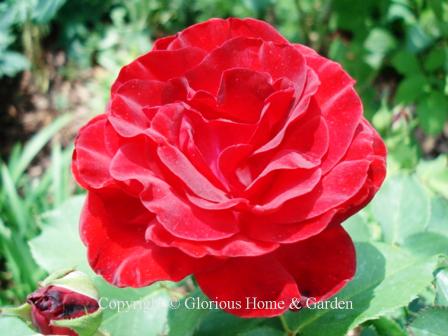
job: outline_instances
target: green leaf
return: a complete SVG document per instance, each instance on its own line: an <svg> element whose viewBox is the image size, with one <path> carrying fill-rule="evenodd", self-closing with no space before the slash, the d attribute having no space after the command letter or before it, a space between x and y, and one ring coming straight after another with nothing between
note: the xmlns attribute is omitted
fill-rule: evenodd
<svg viewBox="0 0 448 336"><path fill-rule="evenodd" d="M285 332L269 327L261 326L263 327L258 327L252 330L247 332L239 333L238 336L285 336Z"/></svg>
<svg viewBox="0 0 448 336"><path fill-rule="evenodd" d="M415 24L408 27L407 32L407 48L412 52L419 52L427 48L433 42L433 38L425 32L425 31L419 24Z"/></svg>
<svg viewBox="0 0 448 336"><path fill-rule="evenodd" d="M352 309L306 309L295 313L291 312L286 314L288 325L298 331L300 336L342 336L349 330L368 320L375 319L406 305L429 285L433 279L432 272L437 264L435 258L418 258L405 249L380 243L357 243L356 247L358 264L356 276L337 296L339 301L352 302Z"/></svg>
<svg viewBox="0 0 448 336"><path fill-rule="evenodd" d="M195 300L202 302L206 302L210 300L204 295L200 289L198 289L181 300L177 309L171 309L168 316L169 328L169 336L196 336L217 335L221 336L228 335L264 335L268 336L273 335L285 335L278 329L283 329L279 320L275 319L245 319L234 316L220 310L210 309L192 309ZM194 301L186 302L193 299Z"/></svg>
<svg viewBox="0 0 448 336"><path fill-rule="evenodd" d="M129 302L130 308L124 308L120 311L117 310L104 319L100 329L107 332L112 336L133 335L158 336L167 334L167 318L169 307L170 297L166 289L158 285L151 287L151 292L137 300L132 300L128 299L120 302ZM112 298L107 302L112 302Z"/></svg>
<svg viewBox="0 0 448 336"><path fill-rule="evenodd" d="M410 7L407 1L396 1L398 2L393 2L391 3L387 14L387 18L391 21L395 20L396 19L401 19L408 24L412 24L416 22L416 18L414 13Z"/></svg>
<svg viewBox="0 0 448 336"><path fill-rule="evenodd" d="M445 155L440 155L437 159L429 161L420 161L417 167L417 174L424 183L426 185L433 190L448 199L448 157Z"/></svg>
<svg viewBox="0 0 448 336"><path fill-rule="evenodd" d="M358 213L347 220L343 223L344 228L346 229L350 236L354 241L370 241L372 236L367 223L362 213Z"/></svg>
<svg viewBox="0 0 448 336"><path fill-rule="evenodd" d="M0 58L0 77L5 76L13 77L19 72L28 69L30 65L30 63L27 58L23 55L19 53L12 51L1 51Z"/></svg>
<svg viewBox="0 0 448 336"><path fill-rule="evenodd" d="M428 226L428 230L434 232L442 234L448 237L448 200L441 197L436 197L431 200L431 217Z"/></svg>
<svg viewBox="0 0 448 336"><path fill-rule="evenodd" d="M414 176L403 175L399 175L388 178L372 203L372 210L374 216L382 226L384 241L391 243L403 243L406 238L411 235L425 230L429 221L430 213L430 200L422 186Z"/></svg>
<svg viewBox="0 0 448 336"><path fill-rule="evenodd" d="M405 246L414 253L421 256L448 255L448 237L437 233L429 232L422 232L411 236L407 238L405 242Z"/></svg>
<svg viewBox="0 0 448 336"><path fill-rule="evenodd" d="M447 51L447 49L445 48L434 47L426 58L424 64L425 70L429 71L433 71L443 67L445 63Z"/></svg>
<svg viewBox="0 0 448 336"><path fill-rule="evenodd" d="M393 118L392 117L392 112L387 106L385 102L383 102L381 108L373 115L372 122L375 128L380 131L387 131L391 126Z"/></svg>
<svg viewBox="0 0 448 336"><path fill-rule="evenodd" d="M40 23L47 23L55 16L57 12L60 8L67 0L38 0L36 4L33 9L33 19Z"/></svg>
<svg viewBox="0 0 448 336"><path fill-rule="evenodd" d="M439 271L436 275L436 304L446 306L448 306L448 269L444 269Z"/></svg>
<svg viewBox="0 0 448 336"><path fill-rule="evenodd" d="M396 41L393 35L388 31L384 29L380 28L373 28L370 32L364 43L364 47L369 53L366 58L366 62L373 68L378 68L381 64L384 57L387 53L396 47Z"/></svg>
<svg viewBox="0 0 448 336"><path fill-rule="evenodd" d="M209 311L205 309L187 309L187 306L185 302L188 298L194 297L198 297L202 300L209 300L198 290L181 300L179 304L179 308L175 309L171 309L168 316L170 336L189 336L194 335L195 330L196 330L204 317Z"/></svg>
<svg viewBox="0 0 448 336"><path fill-rule="evenodd" d="M64 202L61 206L42 216L43 225L41 234L29 241L32 254L37 263L45 270L50 273L66 268L76 268L83 271L90 271L86 257L86 250L80 239L78 226L82 205L84 201L84 196L76 196Z"/></svg>
<svg viewBox="0 0 448 336"><path fill-rule="evenodd" d="M414 336L446 336L448 329L448 309L439 307L430 307L421 312L413 322L411 323L410 328Z"/></svg>
<svg viewBox="0 0 448 336"><path fill-rule="evenodd" d="M431 94L423 99L417 106L416 112L420 122L421 127L422 127L426 134L432 135L436 135L442 132L444 127L445 122L448 118L448 100L445 95L439 92L431 92Z"/></svg>
<svg viewBox="0 0 448 336"><path fill-rule="evenodd" d="M427 78L424 76L419 74L415 74L405 78L405 79L400 82L395 95L395 101L397 104L402 103L408 104L418 100L424 93L428 88Z"/></svg>
<svg viewBox="0 0 448 336"><path fill-rule="evenodd" d="M13 336L27 336L36 335L37 333L38 332L34 331L28 327L26 323L17 318L13 317L0 317L0 334L2 335Z"/></svg>
<svg viewBox="0 0 448 336"><path fill-rule="evenodd" d="M376 331L379 336L404 336L408 335L406 333L397 322L391 319L385 317L381 317L378 319L373 321L372 323L375 328Z"/></svg>
<svg viewBox="0 0 448 336"><path fill-rule="evenodd" d="M421 72L419 64L417 59L415 55L411 53L404 50L400 50L392 59L392 64L399 73L405 75L413 75L417 73Z"/></svg>
<svg viewBox="0 0 448 336"><path fill-rule="evenodd" d="M256 318L250 319L245 319L234 316L220 310L212 310L204 317L198 329L193 336L219 336L238 335L241 333L248 332L254 329L266 320Z"/></svg>
<svg viewBox="0 0 448 336"><path fill-rule="evenodd" d="M384 54L396 47L396 42L395 38L391 35L389 31L381 28L373 28L370 32L364 43L364 47L370 52L376 54Z"/></svg>

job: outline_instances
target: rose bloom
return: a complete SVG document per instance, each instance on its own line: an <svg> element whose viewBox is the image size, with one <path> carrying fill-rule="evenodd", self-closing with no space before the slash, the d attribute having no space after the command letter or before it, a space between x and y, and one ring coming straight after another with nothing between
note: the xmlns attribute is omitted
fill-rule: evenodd
<svg viewBox="0 0 448 336"><path fill-rule="evenodd" d="M106 113L96 117L80 130L75 146L72 169L78 183L89 191L81 218L81 236L87 248L90 266L115 286L142 287L160 280L178 281L192 273L203 292L213 300L245 302L247 297L256 297L258 301L289 302L293 299L311 297L317 301L326 299L338 292L355 274L355 251L352 241L340 224L363 207L373 198L384 178L386 150L383 141L364 117L361 101L354 89L354 80L336 63L299 44L291 44L267 23L253 19L210 19L175 34L155 41L153 49L123 68L113 85ZM288 306L277 309L253 309L243 306L239 309L227 309L231 313L245 317L266 317L280 315Z"/></svg>

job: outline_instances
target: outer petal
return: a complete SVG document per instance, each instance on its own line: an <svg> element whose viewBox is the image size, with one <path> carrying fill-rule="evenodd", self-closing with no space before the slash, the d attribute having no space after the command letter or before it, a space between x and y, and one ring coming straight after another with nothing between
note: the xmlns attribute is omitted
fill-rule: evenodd
<svg viewBox="0 0 448 336"><path fill-rule="evenodd" d="M272 179L267 178L262 189L257 190L257 196L255 199L256 204L254 208L255 208L257 212L262 211L268 212L274 210L276 210L286 202L292 199L297 198L310 192L315 188L321 178L321 173L320 169L311 170L303 169L297 169L288 172L282 171L278 171L276 176Z"/></svg>
<svg viewBox="0 0 448 336"><path fill-rule="evenodd" d="M173 50L181 48L192 47L200 48L205 51L209 52L218 47L228 40L235 37L239 37L260 38L266 41L271 41L277 43L288 43L288 41L277 32L275 28L265 22L250 18L245 19L233 18L224 19L214 18L207 21L193 25L174 36L161 40L157 40L155 44L157 49L163 49L167 48Z"/></svg>
<svg viewBox="0 0 448 336"><path fill-rule="evenodd" d="M263 219L268 221L270 220L275 223L293 223L312 218L320 215L332 209L336 208L354 196L362 187L366 180L369 167L369 161L365 160L352 161L342 162L337 166L328 174L322 178L321 182L309 193L305 195L291 200L287 202L275 212L271 214L267 214L260 208L254 208L255 212L260 214Z"/></svg>
<svg viewBox="0 0 448 336"><path fill-rule="evenodd" d="M340 206L340 210L338 216L340 222L344 220L364 207L374 196L383 182L386 175L386 149L383 142L377 133L369 123L363 119L358 128L353 141L343 160L349 160L362 158L366 158L371 162L367 174L367 178L361 190L349 200Z"/></svg>
<svg viewBox="0 0 448 336"><path fill-rule="evenodd" d="M170 43L175 39L176 39L176 35L165 36L167 37L158 38L158 39L154 41L152 50L166 50Z"/></svg>
<svg viewBox="0 0 448 336"><path fill-rule="evenodd" d="M240 303L240 306L222 307L227 311L233 314L243 317L268 317L280 315L289 308L290 302L295 298L299 298L300 294L294 279L277 260L270 255L253 258L233 258L217 263L216 267L202 272L195 273L195 277L204 293L212 300ZM258 301L269 301L274 302L277 306L255 308L251 303L254 299Z"/></svg>
<svg viewBox="0 0 448 336"><path fill-rule="evenodd" d="M132 182L138 181L140 184L139 188L126 188L127 192L131 191L138 193L145 208L141 208L142 213L150 212L156 216L159 223L168 231L175 236L181 238L206 241L217 240L227 238L238 232L237 219L236 215L230 210L222 210L212 211L199 208L181 196L168 184L169 180L164 180L154 167L152 160L144 156L138 157L139 142L134 144L122 147L113 160L111 166L111 172L115 179L123 182L132 187ZM140 145L142 152L147 154L145 147Z"/></svg>
<svg viewBox="0 0 448 336"><path fill-rule="evenodd" d="M78 182L86 189L93 188L101 188L113 182L109 172L110 161L117 149L120 138L111 127L108 123L105 115L100 115L92 120L80 130L75 141L75 150L73 154L72 169L74 176Z"/></svg>
<svg viewBox="0 0 448 336"><path fill-rule="evenodd" d="M101 195L96 192L89 192L81 217L80 235L88 249L88 261L95 272L101 275L109 282L120 287L128 286L135 287L147 286L155 281L164 280L179 281L192 272L197 265L198 260L187 256L176 249L168 248L161 248L144 240L146 227L151 222L151 215L141 205L138 199L127 197L120 191L103 190Z"/></svg>
<svg viewBox="0 0 448 336"><path fill-rule="evenodd" d="M128 65L122 68L118 76L111 89L111 93L114 94L118 90L121 85L128 81L136 79L149 80L155 80L166 81L170 79L182 76L187 71L201 62L205 54L201 49L195 48L188 48L171 51L159 50L151 51L132 62Z"/></svg>
<svg viewBox="0 0 448 336"><path fill-rule="evenodd" d="M186 76L192 88L199 90L204 90L216 95L218 91L222 73L226 70L232 68L246 68L255 71L269 73L274 81L279 78L285 77L295 84L297 92L301 92L306 80L306 66L305 59L293 46L285 44L280 45L258 39L253 39L238 37L226 42L220 47L208 54L202 63L187 73Z"/></svg>
<svg viewBox="0 0 448 336"><path fill-rule="evenodd" d="M221 257L238 257L257 256L266 254L275 250L279 245L274 242L268 242L258 241L244 237L243 235L237 235L228 239L217 241L203 241L199 242L192 240L178 238L172 235L162 227L159 225L151 225L146 232L146 239L162 247L173 247L177 248L187 255L197 258L201 258L210 255Z"/></svg>
<svg viewBox="0 0 448 336"><path fill-rule="evenodd" d="M308 238L318 234L330 225L337 211L335 210L331 210L317 217L304 221L293 223L279 223L265 222L254 219L249 219L245 222L244 231L247 235L253 239L262 240L260 241L276 242L286 244L294 243Z"/></svg>
<svg viewBox="0 0 448 336"><path fill-rule="evenodd" d="M152 107L172 103L173 101L183 99L186 95L187 89L182 81L175 81L163 82L155 80L148 80L132 79L123 84L117 89L112 97L108 111L108 118L116 130L124 137L131 137L141 133L151 125L151 121L157 108L150 108Z"/></svg>
<svg viewBox="0 0 448 336"><path fill-rule="evenodd" d="M353 87L354 81L342 68L339 64L319 55L300 45L295 46L306 58L307 65L311 67L316 73L321 83L314 97L320 107L329 128L329 146L327 155L322 167L324 173L331 169L344 155L351 143L356 129L361 119L363 110L361 101Z"/></svg>
<svg viewBox="0 0 448 336"><path fill-rule="evenodd" d="M356 256L354 246L349 236L340 225L336 225L330 227L318 235L291 245L284 245L274 253L276 257L294 278L298 285L300 291L303 296L315 299L318 301L327 299L339 291L354 276L356 267Z"/></svg>
<svg viewBox="0 0 448 336"><path fill-rule="evenodd" d="M158 220L167 231L180 238L201 241L207 241L218 240L230 237L238 232L238 220L236 215L233 211L225 210L219 210L213 211L202 209L192 204L175 194L171 188L161 181L160 183L153 183L150 189L146 190L141 196L143 203L147 209L156 215Z"/></svg>

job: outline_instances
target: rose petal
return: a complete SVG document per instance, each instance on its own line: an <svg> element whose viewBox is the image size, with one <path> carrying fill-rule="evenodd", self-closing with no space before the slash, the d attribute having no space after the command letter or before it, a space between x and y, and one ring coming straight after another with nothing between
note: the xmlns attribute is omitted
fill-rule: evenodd
<svg viewBox="0 0 448 336"><path fill-rule="evenodd" d="M275 223L263 221L256 218L251 220L250 219L245 222L244 228L244 232L251 238L263 241L274 242L285 244L295 243L301 240L304 240L317 234L324 230L332 221L334 216L337 211L335 210L331 210L317 217L304 221L293 223Z"/></svg>
<svg viewBox="0 0 448 336"><path fill-rule="evenodd" d="M189 71L185 75L193 89L198 90L204 90L216 95L218 91L222 73L226 70L237 67L244 68L260 72L267 72L272 76L273 80L284 77L289 79L296 85L298 93L301 92L306 78L306 64L304 59L301 55L294 47L287 45L280 45L256 39L243 38L239 37L226 42L220 47L208 54L200 65Z"/></svg>
<svg viewBox="0 0 448 336"><path fill-rule="evenodd" d="M319 79L314 71L307 67L306 71L303 71L306 73L305 82L303 86L303 91L301 94L299 99L292 108L282 126L275 135L254 152L254 154L266 153L277 148L282 142L289 127L295 123L303 114L310 110L313 111L317 111L318 107L314 105L312 99L311 99L318 89L320 84Z"/></svg>
<svg viewBox="0 0 448 336"><path fill-rule="evenodd" d="M271 186L269 187L265 185L261 193L258 187L257 193L261 195L254 200L254 196L251 197L252 202L257 204L253 207L256 212L267 212L279 209L283 204L292 199L294 199L306 194L313 190L315 186L319 183L321 176L321 170L319 169L312 170L302 169L296 169L289 172L279 171L273 180L266 180L271 182Z"/></svg>
<svg viewBox="0 0 448 336"><path fill-rule="evenodd" d="M288 117L291 108L294 100L294 89L291 87L287 88L287 89L276 91L265 100L263 109L255 131L252 136L250 143L257 147L266 142L273 137Z"/></svg>
<svg viewBox="0 0 448 336"><path fill-rule="evenodd" d="M250 240L241 235L237 235L231 238L218 241L198 242L191 240L181 239L171 235L159 225L151 225L146 232L146 239L162 247L173 247L177 248L187 255L196 258L201 258L208 255L222 257L234 257L257 256L266 254L276 249L279 245L276 243Z"/></svg>
<svg viewBox="0 0 448 336"><path fill-rule="evenodd" d="M323 57L315 53L311 53L305 49L300 45L296 45L296 49L305 54L307 64L316 72L321 83L318 90L314 96L323 114L329 129L329 147L326 159L322 167L324 173L330 170L344 155L351 143L356 129L361 119L363 110L361 101L353 87L354 81L342 68L339 64Z"/></svg>
<svg viewBox="0 0 448 336"><path fill-rule="evenodd" d="M286 149L279 152L269 159L264 157L265 160L254 160L250 163L250 167L256 177L245 190L249 194L253 194L253 190L259 189L259 184L262 184L263 182L268 176L279 173L284 173L288 174L288 172L281 172L286 171L299 169L309 169L317 167L321 161L302 155L301 153L291 149ZM266 160L269 160L267 165L265 166ZM260 166L264 167L261 171Z"/></svg>
<svg viewBox="0 0 448 336"><path fill-rule="evenodd" d="M179 33L169 42L168 49L172 50L189 47L197 47L209 52L223 44L226 40L236 37L243 37L260 38L266 41L270 41L278 43L288 43L272 26L263 21L250 18L243 19L235 18L222 19L214 18L207 21L193 25ZM169 41L160 41L157 46L159 48L167 43Z"/></svg>
<svg viewBox="0 0 448 336"><path fill-rule="evenodd" d="M197 195L208 200L216 202L220 202L228 200L225 192L212 184L209 180L200 173L179 149L169 144L163 144L158 147L157 152L159 158L168 169L175 175L193 192Z"/></svg>
<svg viewBox="0 0 448 336"><path fill-rule="evenodd" d="M369 161L365 160L342 162L326 175L322 179L313 191L305 195L291 200L287 202L275 212L272 214L267 214L262 211L258 212L267 220L279 223L291 223L300 221L315 217L327 211L337 207L355 195L363 186L367 176L367 172L369 168ZM254 208L255 212L262 209Z"/></svg>
<svg viewBox="0 0 448 336"><path fill-rule="evenodd" d="M347 282L353 278L356 268L356 256L354 246L349 236L340 225L334 225L317 235L305 240L300 241L294 244L284 245L273 254L294 278L298 285L301 294L306 297L316 299L316 301L326 300L339 291Z"/></svg>
<svg viewBox="0 0 448 336"><path fill-rule="evenodd" d="M106 115L100 115L92 120L80 130L75 141L75 150L73 155L72 168L73 173L77 181L85 188L101 188L113 182L109 172L109 165L112 157L117 149L117 144L120 140L118 135L114 131L107 122Z"/></svg>
<svg viewBox="0 0 448 336"><path fill-rule="evenodd" d="M161 179L164 175L159 171L157 165L147 156L138 156L137 154L142 152L141 148L146 148L137 143L122 147L115 157L111 165L111 173L116 180L123 181L135 180L139 182L141 186L136 194L140 195L143 204L150 212L156 215L159 222L172 234L181 238L201 240L214 240L226 238L234 235L238 230L236 215L231 211L210 211L201 209L176 195L169 184L166 182L171 182L171 186L176 184L167 178Z"/></svg>
<svg viewBox="0 0 448 336"><path fill-rule="evenodd" d="M231 146L239 144L247 144L256 126L251 124L243 124L223 119L207 120L203 118L197 113L191 112L189 110L187 119L193 131L193 140L196 146L201 153L208 167L219 177L218 161L219 156L225 149Z"/></svg>
<svg viewBox="0 0 448 336"><path fill-rule="evenodd" d="M213 300L227 302L241 302L239 307L235 306L223 307L223 310L242 317L270 317L279 315L288 309L292 299L301 297L293 278L276 259L270 255L253 258L232 258L221 262L214 267L202 272L196 272L195 277L200 287L207 296ZM254 299L259 302L271 302L274 304L257 308L250 304Z"/></svg>
<svg viewBox="0 0 448 336"><path fill-rule="evenodd" d="M155 281L166 280L178 281L194 271L197 260L189 257L174 248L161 248L144 240L144 233L150 217L145 221L130 226L127 217L134 218L149 212L142 210L138 199L128 198L123 194L119 194L114 197L107 197L107 201L96 192L89 192L81 217L81 236L88 249L88 257L89 263L94 271L116 286L123 287L127 286L140 287L149 285ZM121 212L117 209L122 209L126 203L126 211Z"/></svg>
<svg viewBox="0 0 448 336"><path fill-rule="evenodd" d="M109 119L116 130L124 137L132 137L144 132L151 124L151 120L158 108L147 108L170 103L185 96L187 88L183 85L184 83L177 81L163 82L152 80L145 80L133 79L120 86L116 91L112 98L108 111Z"/></svg>
<svg viewBox="0 0 448 336"><path fill-rule="evenodd" d="M239 191L243 191L248 183L250 183L251 177L244 174L244 172L240 168L241 163L245 161L250 154L251 154L253 150L253 146L248 144L237 144L228 147L220 153L218 160L219 173L223 176L229 186L229 190L232 190L236 195Z"/></svg>
<svg viewBox="0 0 448 336"><path fill-rule="evenodd" d="M171 35L165 37L159 38L154 41L152 50L166 50L170 43L175 39L176 39L176 35Z"/></svg>
<svg viewBox="0 0 448 336"><path fill-rule="evenodd" d="M165 183L154 183L151 188L141 194L142 201L146 208L155 214L159 223L169 232L176 237L201 241L206 241L217 240L227 238L232 236L238 232L237 218L234 212L228 210L220 211L212 211L201 209L175 195Z"/></svg>
<svg viewBox="0 0 448 336"><path fill-rule="evenodd" d="M201 62L205 54L201 49L191 47L189 48L168 51L164 50L153 50L135 60L126 66L122 68L116 80L112 86L111 91L112 95L125 83L131 80L139 79L144 80L153 80L166 81L170 79L182 76L186 72Z"/></svg>
<svg viewBox="0 0 448 336"><path fill-rule="evenodd" d="M155 158L155 151L144 137L133 139L134 141L125 145L120 148L112 159L109 166L110 175L117 181L123 182L127 187L125 192L138 196L142 190L147 189L153 184L163 183L162 179L171 184L175 181L161 171L159 163Z"/></svg>
<svg viewBox="0 0 448 336"><path fill-rule="evenodd" d="M222 75L221 83L217 97L218 108L221 112L221 117L230 119L238 122L249 123L254 123L259 119L262 108L264 104L264 100L273 92L273 88L271 84L271 77L266 73L261 73L246 69L230 69L225 71Z"/></svg>

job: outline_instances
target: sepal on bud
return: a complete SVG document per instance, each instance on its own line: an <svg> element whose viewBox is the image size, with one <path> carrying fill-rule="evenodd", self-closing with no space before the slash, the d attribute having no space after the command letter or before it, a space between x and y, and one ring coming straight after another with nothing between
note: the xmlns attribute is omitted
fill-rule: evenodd
<svg viewBox="0 0 448 336"><path fill-rule="evenodd" d="M39 330L42 334L47 335L53 334L75 336L94 336L101 322L102 313L98 303L98 294L93 284L88 276L81 272L73 270L64 270L52 274L39 284L40 288L28 295L27 300L28 304L31 308L31 319L33 323Z"/></svg>

